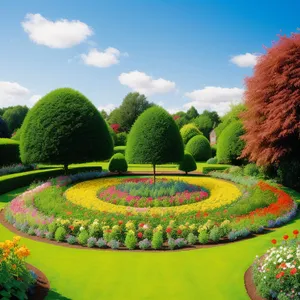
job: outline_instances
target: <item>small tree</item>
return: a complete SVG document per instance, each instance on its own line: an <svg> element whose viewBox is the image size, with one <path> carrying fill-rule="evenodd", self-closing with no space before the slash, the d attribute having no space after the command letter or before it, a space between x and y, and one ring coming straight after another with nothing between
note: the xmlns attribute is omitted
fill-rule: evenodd
<svg viewBox="0 0 300 300"><path fill-rule="evenodd" d="M197 161L206 161L211 157L211 153L212 153L210 144L208 140L205 136L201 135L197 135L190 139L186 146L186 151L190 153L194 158Z"/></svg>
<svg viewBox="0 0 300 300"><path fill-rule="evenodd" d="M69 164L103 160L111 157L113 150L113 143L106 124L96 107L83 95L77 91L69 88L61 88L53 91L44 96L28 113L23 123L20 141L20 150L22 162L26 164L35 163L63 164L66 172Z"/></svg>
<svg viewBox="0 0 300 300"><path fill-rule="evenodd" d="M20 128L29 110L28 107L18 105L20 106L15 106L8 109L4 112L3 117L3 118L7 125L10 133L11 135L16 129Z"/></svg>
<svg viewBox="0 0 300 300"><path fill-rule="evenodd" d="M205 137L209 139L209 135L213 128L213 124L214 125L211 119L208 115L202 115L204 114L200 115L195 119L194 118L193 122L197 127L203 134Z"/></svg>
<svg viewBox="0 0 300 300"><path fill-rule="evenodd" d="M190 120L194 119L199 116L199 114L195 107L193 106L192 105L188 111L187 110L186 117Z"/></svg>
<svg viewBox="0 0 300 300"><path fill-rule="evenodd" d="M127 172L128 166L128 165L124 156L122 153L115 153L110 160L108 167L109 171L112 172L119 172L117 173Z"/></svg>
<svg viewBox="0 0 300 300"><path fill-rule="evenodd" d="M154 180L155 182L156 170L156 165L174 162L179 162L183 159L184 149L183 142L179 130L172 117L161 107L156 106L148 109L139 117L133 126L128 137L126 152L126 158L129 163L148 163L153 166Z"/></svg>
<svg viewBox="0 0 300 300"><path fill-rule="evenodd" d="M185 172L187 174L189 172L197 170L197 165L193 156L189 153L185 151L184 153L184 157L182 161L180 163L178 169Z"/></svg>
<svg viewBox="0 0 300 300"><path fill-rule="evenodd" d="M190 139L197 135L203 135L201 131L195 126L197 125L191 124L186 124L180 129L180 133L182 137L184 144L187 144Z"/></svg>

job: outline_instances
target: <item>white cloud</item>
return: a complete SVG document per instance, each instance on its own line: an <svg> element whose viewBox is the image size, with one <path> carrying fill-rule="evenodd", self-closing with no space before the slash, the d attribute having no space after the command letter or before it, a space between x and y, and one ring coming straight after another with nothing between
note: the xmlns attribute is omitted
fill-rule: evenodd
<svg viewBox="0 0 300 300"><path fill-rule="evenodd" d="M100 111L104 110L105 111L109 114L110 112L116 108L116 105L115 105L111 103L103 106L99 106L98 109Z"/></svg>
<svg viewBox="0 0 300 300"><path fill-rule="evenodd" d="M246 54L237 55L232 57L230 60L233 63L240 67L252 67L256 65L259 55L257 54L246 53Z"/></svg>
<svg viewBox="0 0 300 300"><path fill-rule="evenodd" d="M120 83L127 86L133 90L142 94L149 96L149 95L166 93L175 90L175 82L170 81L162 78L156 79L154 79L150 76L142 72L136 70L134 71L120 74L119 79Z"/></svg>
<svg viewBox="0 0 300 300"><path fill-rule="evenodd" d="M0 82L0 107L6 107L16 105L25 105L26 103L26 99L27 99L30 92L28 89L15 82L1 81Z"/></svg>
<svg viewBox="0 0 300 300"><path fill-rule="evenodd" d="M42 98L42 95L35 94L33 95L29 98L29 105L32 106Z"/></svg>
<svg viewBox="0 0 300 300"><path fill-rule="evenodd" d="M86 24L78 20L74 20L70 21L65 19L54 21L49 20L45 18L39 14L27 14L24 21L21 23L24 30L29 36L30 39L37 44L47 46L51 48L69 48L78 44L84 41L93 34L93 29Z"/></svg>
<svg viewBox="0 0 300 300"><path fill-rule="evenodd" d="M237 87L231 88L216 87L212 86L208 86L203 89L195 90L191 92L186 93L185 96L191 99L192 101L184 105L185 108L189 108L193 105L197 110L202 111L206 109L209 110L215 110L221 115L225 114L230 108L230 104L235 104L241 102L243 97L244 89L238 88Z"/></svg>
<svg viewBox="0 0 300 300"><path fill-rule="evenodd" d="M122 54L121 54L119 50L115 48L110 47L108 48L102 52L101 52L94 48L89 51L88 54L81 54L82 59L85 64L101 68L105 68L119 63L119 59Z"/></svg>

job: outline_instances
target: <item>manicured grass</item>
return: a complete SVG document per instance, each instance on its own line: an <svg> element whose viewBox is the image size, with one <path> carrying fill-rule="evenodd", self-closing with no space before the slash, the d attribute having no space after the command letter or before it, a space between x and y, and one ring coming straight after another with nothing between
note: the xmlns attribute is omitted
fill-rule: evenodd
<svg viewBox="0 0 300 300"><path fill-rule="evenodd" d="M244 272L254 260L255 256L263 254L271 245L270 240L274 238L280 240L284 234L291 234L294 229L300 229L300 213L297 218L289 224L270 233L251 239L218 247L187 251L163 252L145 252L95 251L87 249L71 249L33 241L29 239L22 239L22 242L28 246L32 254L28 261L42 270L49 278L52 290L47 299L128 299L132 300L139 299L217 299L248 299L244 286L243 280ZM0 241L14 237L11 232L0 226ZM15 192L0 196L0 202L6 202L13 198ZM290 190L286 189L298 201L300 205L300 194Z"/></svg>

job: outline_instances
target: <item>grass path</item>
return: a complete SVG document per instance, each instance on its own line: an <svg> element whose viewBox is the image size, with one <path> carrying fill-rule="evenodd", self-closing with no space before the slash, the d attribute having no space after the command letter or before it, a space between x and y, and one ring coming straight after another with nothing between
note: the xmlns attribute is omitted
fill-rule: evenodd
<svg viewBox="0 0 300 300"><path fill-rule="evenodd" d="M21 239L30 249L32 254L27 261L43 271L49 279L52 289L47 299L76 299L80 300L91 299L128 299L132 300L139 299L170 299L174 300L213 299L235 299L239 300L248 299L244 286L243 279L244 273L255 257L264 253L270 246L270 240L274 238L281 239L284 234L291 234L294 229L300 229L300 213L295 221L271 233L247 240L218 247L188 251L162 252L131 252L95 251L87 249L72 249L34 241L29 239ZM0 196L0 207L11 199L23 189ZM0 241L13 237L12 233L0 225ZM295 199L300 203L300 194L292 192Z"/></svg>

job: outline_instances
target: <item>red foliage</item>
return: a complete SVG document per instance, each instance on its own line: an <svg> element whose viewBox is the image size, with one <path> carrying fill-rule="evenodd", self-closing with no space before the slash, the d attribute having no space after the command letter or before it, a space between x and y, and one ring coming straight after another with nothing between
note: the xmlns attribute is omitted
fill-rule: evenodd
<svg viewBox="0 0 300 300"><path fill-rule="evenodd" d="M120 126L119 124L112 124L110 125L112 129L113 129L115 133L118 133Z"/></svg>
<svg viewBox="0 0 300 300"><path fill-rule="evenodd" d="M180 116L176 115L172 117L174 118L172 119L176 120L180 118Z"/></svg>
<svg viewBox="0 0 300 300"><path fill-rule="evenodd" d="M245 79L246 86L245 101L247 111L242 114L242 120L246 132L243 138L246 142L246 146L242 154L243 157L247 157L259 165L267 165L279 161L286 156L291 154L295 154L299 151L300 127L300 33L294 33L291 37L281 36L278 42L268 49L266 54L260 57L257 64L254 69L254 76Z"/></svg>

